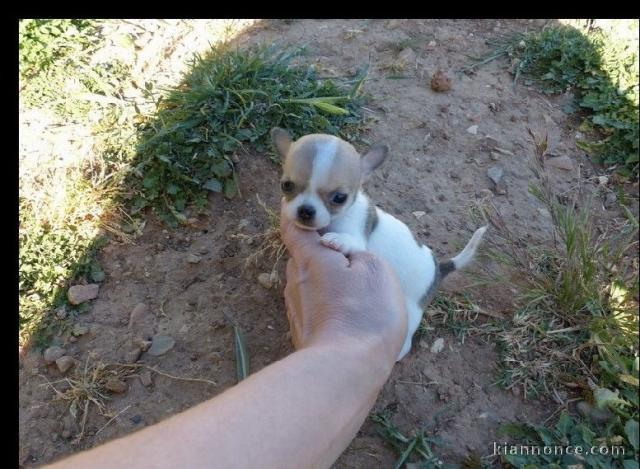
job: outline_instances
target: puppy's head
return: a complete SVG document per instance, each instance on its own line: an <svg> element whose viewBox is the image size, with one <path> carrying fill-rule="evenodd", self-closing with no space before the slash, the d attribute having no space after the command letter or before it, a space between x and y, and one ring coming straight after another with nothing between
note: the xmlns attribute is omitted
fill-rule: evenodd
<svg viewBox="0 0 640 469"><path fill-rule="evenodd" d="M275 147L284 161L281 187L285 201L288 216L301 228L312 230L319 230L328 226L334 218L340 217L349 206L353 203L362 183L384 160L388 153L388 146L379 144L374 146L362 157L352 145L337 137L324 134L313 134L304 136L294 142L286 130L275 128L270 132Z"/></svg>

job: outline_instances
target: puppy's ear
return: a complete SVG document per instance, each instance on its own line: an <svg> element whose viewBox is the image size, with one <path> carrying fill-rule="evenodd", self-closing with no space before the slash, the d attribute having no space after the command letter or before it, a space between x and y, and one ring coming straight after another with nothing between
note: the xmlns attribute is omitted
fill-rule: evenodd
<svg viewBox="0 0 640 469"><path fill-rule="evenodd" d="M285 158L291 145L292 141L291 137L287 131L281 128L273 127L270 132L271 138L275 147L282 158Z"/></svg>
<svg viewBox="0 0 640 469"><path fill-rule="evenodd" d="M381 165L386 158L389 152L389 147L384 144L376 144L372 146L366 154L362 156L361 161L361 172L363 180L367 178L377 167Z"/></svg>

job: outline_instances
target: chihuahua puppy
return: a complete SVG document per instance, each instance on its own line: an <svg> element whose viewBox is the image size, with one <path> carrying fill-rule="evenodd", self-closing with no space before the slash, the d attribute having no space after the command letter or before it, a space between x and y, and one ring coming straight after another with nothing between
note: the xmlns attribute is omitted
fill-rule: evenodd
<svg viewBox="0 0 640 469"><path fill-rule="evenodd" d="M389 150L385 144L373 145L366 154L361 156L350 143L334 136L323 134L310 134L293 141L285 129L273 128L270 133L275 147L284 161L281 185L287 214L301 229L316 230L322 235L321 243L348 256L353 252L363 250L369 251L387 260L394 268L405 294L408 317L408 334L397 361L401 360L411 349L412 338L420 323L424 308L432 299L442 279L452 272L463 268L471 262L487 227L481 227L475 232L466 246L458 255L446 261L439 263L430 249L418 243L407 226L399 220L374 205L362 189L362 184L387 157Z"/></svg>

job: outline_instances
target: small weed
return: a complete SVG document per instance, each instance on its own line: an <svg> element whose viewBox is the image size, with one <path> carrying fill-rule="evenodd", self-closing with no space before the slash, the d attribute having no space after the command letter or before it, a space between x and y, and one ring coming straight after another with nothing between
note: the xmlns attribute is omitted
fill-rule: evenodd
<svg viewBox="0 0 640 469"><path fill-rule="evenodd" d="M384 412L371 415L370 418L373 422L379 425L379 433L394 449L399 454L399 458L394 465L394 469L399 469L412 459L417 459L417 465L421 468L440 468L455 467L446 464L436 456L431 445L437 445L438 441L432 437L426 435L424 430L417 432L416 436L410 438L401 433L399 429L392 423L390 417Z"/></svg>
<svg viewBox="0 0 640 469"><path fill-rule="evenodd" d="M452 333L463 343L468 335L477 331L477 327L474 325L478 318L483 312L480 308L471 301L468 297L460 298L448 296L439 291L428 307L425 316L421 321L415 341L417 342L436 326L441 326Z"/></svg>

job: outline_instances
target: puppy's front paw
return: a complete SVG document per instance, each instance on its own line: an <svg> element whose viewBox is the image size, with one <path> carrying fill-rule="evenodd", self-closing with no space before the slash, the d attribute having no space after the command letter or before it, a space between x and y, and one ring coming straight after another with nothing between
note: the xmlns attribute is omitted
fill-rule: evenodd
<svg viewBox="0 0 640 469"><path fill-rule="evenodd" d="M366 249L357 240L357 239L350 234L330 232L324 234L321 239L321 244L342 253L346 256L354 252Z"/></svg>

